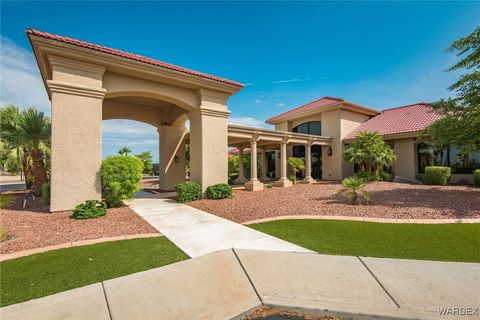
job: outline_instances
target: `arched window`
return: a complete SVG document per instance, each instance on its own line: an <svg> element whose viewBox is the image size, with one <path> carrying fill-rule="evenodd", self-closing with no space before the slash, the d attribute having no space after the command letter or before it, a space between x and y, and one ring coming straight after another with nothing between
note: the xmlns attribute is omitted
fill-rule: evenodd
<svg viewBox="0 0 480 320"><path fill-rule="evenodd" d="M292 132L315 135L321 135L321 122L319 121L312 121L310 122L306 122L297 126L292 129Z"/></svg>

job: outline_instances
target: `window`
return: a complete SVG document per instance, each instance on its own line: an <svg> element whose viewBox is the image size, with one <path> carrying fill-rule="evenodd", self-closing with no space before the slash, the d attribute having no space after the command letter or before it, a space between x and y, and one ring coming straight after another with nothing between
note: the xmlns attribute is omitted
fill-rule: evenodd
<svg viewBox="0 0 480 320"><path fill-rule="evenodd" d="M321 135L321 122L319 121L312 121L310 122L306 122L297 126L292 129L292 132L315 135Z"/></svg>
<svg viewBox="0 0 480 320"><path fill-rule="evenodd" d="M424 143L417 144L418 169L418 173L424 173L426 166L446 166L452 168L452 173L459 174L471 174L476 169L480 168L480 150L466 156L461 156L459 149L455 147L442 149L432 147Z"/></svg>

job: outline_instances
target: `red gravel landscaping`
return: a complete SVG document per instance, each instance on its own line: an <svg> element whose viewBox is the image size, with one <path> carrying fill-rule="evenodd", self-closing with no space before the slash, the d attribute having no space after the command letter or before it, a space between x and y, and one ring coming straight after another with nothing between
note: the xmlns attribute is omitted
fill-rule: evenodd
<svg viewBox="0 0 480 320"><path fill-rule="evenodd" d="M190 206L203 210L239 223L260 219L281 216L309 215L346 216L378 218L411 219L480 218L480 188L468 186L437 186L417 185L388 182L371 182L366 186L371 196L370 204L352 205L348 204L345 198L336 194L341 186L338 182L324 182L308 185L298 184L288 188L267 188L261 191L251 192L240 190L234 190L234 199L212 200L204 199L189 203Z"/></svg>
<svg viewBox="0 0 480 320"><path fill-rule="evenodd" d="M14 203L10 204L6 209L2 209L0 215L0 225L4 230L6 240L0 242L0 254L6 254L26 250L78 241L110 237L152 233L159 233L151 226L127 206L108 209L107 214L101 218L81 220L70 219L71 211L48 213L48 207L43 205L41 199L28 200L26 208L22 210L22 197L17 197Z"/></svg>

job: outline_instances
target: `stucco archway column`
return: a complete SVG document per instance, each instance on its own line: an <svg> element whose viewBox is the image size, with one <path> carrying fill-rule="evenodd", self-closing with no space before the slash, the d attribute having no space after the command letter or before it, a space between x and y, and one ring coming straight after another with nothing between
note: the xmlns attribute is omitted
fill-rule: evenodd
<svg viewBox="0 0 480 320"><path fill-rule="evenodd" d="M273 184L277 187L287 187L292 185L292 182L288 180L287 175L287 146L288 140L284 139L280 145L280 179Z"/></svg>
<svg viewBox="0 0 480 320"><path fill-rule="evenodd" d="M243 183L246 181L244 173L244 156L243 158L244 153L244 149L243 147L239 147L238 150L239 172L239 175L237 179L236 178L236 183L242 184Z"/></svg>
<svg viewBox="0 0 480 320"><path fill-rule="evenodd" d="M101 192L100 168L102 160L102 104L106 91L102 86L102 76L105 71L105 67L84 63L80 64L68 59L49 56L49 61L52 67L52 79L47 81L48 90L51 97L52 114L51 153L50 200L50 211L60 211L73 209L77 205L89 199L101 200Z"/></svg>
<svg viewBox="0 0 480 320"><path fill-rule="evenodd" d="M159 167L159 188L162 190L174 190L177 183L185 182L186 171L185 162L185 142L186 128L182 126L181 127L167 126L162 126L158 129L159 137L159 156L160 160Z"/></svg>
<svg viewBox="0 0 480 320"><path fill-rule="evenodd" d="M309 184L314 182L314 180L311 176L311 166L312 168L311 159L311 142L310 142L306 144L305 145L305 177L302 181L302 183Z"/></svg>
<svg viewBox="0 0 480 320"><path fill-rule="evenodd" d="M220 183L227 183L228 171L228 136L227 127L229 112L226 105L229 95L225 93L209 90L199 89L198 94L201 102L199 108L194 110L189 113L190 125L190 143L191 181L201 184L203 193L208 186Z"/></svg>
<svg viewBox="0 0 480 320"><path fill-rule="evenodd" d="M258 182L257 173L257 145L258 137L254 136L256 137L253 137L250 143L250 169L251 173L250 176L250 180L246 183L245 184L245 190L250 191L254 191L261 190L263 189L263 185L259 180Z"/></svg>
<svg viewBox="0 0 480 320"><path fill-rule="evenodd" d="M262 180L266 180L268 179L267 174L268 166L267 159L266 150L264 147L261 151L261 178Z"/></svg>

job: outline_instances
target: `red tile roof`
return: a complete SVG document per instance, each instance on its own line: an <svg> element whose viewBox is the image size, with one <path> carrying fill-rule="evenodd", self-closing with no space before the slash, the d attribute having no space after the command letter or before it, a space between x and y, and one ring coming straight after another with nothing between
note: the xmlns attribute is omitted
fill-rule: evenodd
<svg viewBox="0 0 480 320"><path fill-rule="evenodd" d="M244 85L240 83L208 74L192 70L175 65L164 62L139 55L107 47L94 44L76 39L50 33L33 29L26 29L27 34L58 41L81 47L95 50L101 52L145 63L188 74L236 86L243 87Z"/></svg>
<svg viewBox="0 0 480 320"><path fill-rule="evenodd" d="M348 134L345 140L354 139L360 132L367 131L376 131L383 135L387 135L412 132L420 131L426 128L435 121L441 118L441 115L428 108L428 103L420 103L384 110L378 115L361 124L357 129Z"/></svg>
<svg viewBox="0 0 480 320"><path fill-rule="evenodd" d="M267 123L281 118L299 113L322 107L328 106L345 100L338 98L330 97L326 96L326 97L321 98L306 104L290 110L275 116L266 120Z"/></svg>

